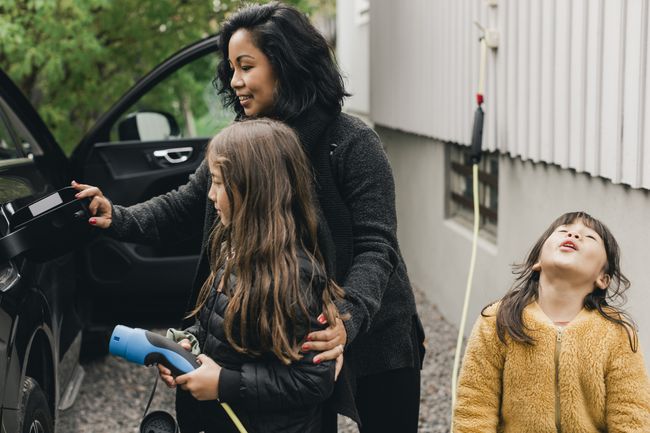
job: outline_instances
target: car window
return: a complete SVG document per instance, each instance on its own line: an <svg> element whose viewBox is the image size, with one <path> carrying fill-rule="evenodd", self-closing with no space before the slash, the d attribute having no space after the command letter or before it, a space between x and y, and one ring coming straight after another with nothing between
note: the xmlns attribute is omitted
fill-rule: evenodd
<svg viewBox="0 0 650 433"><path fill-rule="evenodd" d="M144 95L120 117L116 124L111 127L111 142L132 140L134 136L129 134L128 120L138 113L143 113L137 116L137 123L140 127L145 123L156 132L151 134L140 132L136 139L143 141L159 139L210 137L232 121L235 114L222 108L221 100L212 84L218 59L212 54L200 58L184 66L158 84ZM168 127L168 122L175 123L179 128Z"/></svg>
<svg viewBox="0 0 650 433"><path fill-rule="evenodd" d="M0 156L0 160L5 159L20 158L27 156L40 156L44 153L32 135L4 100L0 99L0 126L0 130L4 128L12 138L13 145L5 149L4 144L0 144L1 148L0 153L7 155L7 158Z"/></svg>
<svg viewBox="0 0 650 433"><path fill-rule="evenodd" d="M37 155L42 153L35 141L4 100L0 98L0 167L8 167L18 165L22 165L30 161L25 157L31 154ZM0 177L0 203L6 203L23 198L28 197L34 194L33 187L23 178L19 176L4 175Z"/></svg>
<svg viewBox="0 0 650 433"><path fill-rule="evenodd" d="M4 160L16 158L20 156L17 146L16 139L11 130L8 123L7 117L4 111L0 108L0 160Z"/></svg>

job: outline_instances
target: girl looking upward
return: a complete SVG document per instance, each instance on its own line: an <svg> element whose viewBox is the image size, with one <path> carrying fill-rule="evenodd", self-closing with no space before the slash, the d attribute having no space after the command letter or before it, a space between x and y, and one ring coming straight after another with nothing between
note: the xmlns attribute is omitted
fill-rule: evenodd
<svg viewBox="0 0 650 433"><path fill-rule="evenodd" d="M633 323L621 309L613 305L629 286L629 282L621 271L618 244L608 228L598 220L583 212L573 212L562 215L554 221L534 245L524 263L516 269L517 278L511 290L498 302L485 308L473 329L463 361L453 422L454 433L503 432L531 433L580 432L615 432L638 433L650 431L650 385Z"/></svg>

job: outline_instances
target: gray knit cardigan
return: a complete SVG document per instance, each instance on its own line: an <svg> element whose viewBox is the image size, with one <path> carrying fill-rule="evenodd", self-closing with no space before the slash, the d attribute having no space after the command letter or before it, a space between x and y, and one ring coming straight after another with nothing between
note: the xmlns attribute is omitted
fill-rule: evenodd
<svg viewBox="0 0 650 433"><path fill-rule="evenodd" d="M355 375L363 376L404 367L420 368L421 359L420 350L423 337L416 312L414 297L397 239L394 181L389 162L376 133L357 118L340 113L328 131L330 141L336 144L331 157L332 169L341 195L351 214L354 250L353 262L342 284L347 298L338 306L344 312L350 313L350 319L345 322L348 341L346 353ZM203 243L193 290L197 291L209 273L206 251L207 239L216 216L212 203L206 199L211 180L205 161L184 185L168 193L129 207L113 206L113 222L109 231L117 239L153 244L184 239L202 229Z"/></svg>

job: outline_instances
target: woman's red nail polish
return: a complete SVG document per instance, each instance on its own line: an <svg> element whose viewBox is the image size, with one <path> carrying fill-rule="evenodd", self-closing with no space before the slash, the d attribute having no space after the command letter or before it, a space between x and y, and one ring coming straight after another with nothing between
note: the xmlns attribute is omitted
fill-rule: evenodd
<svg viewBox="0 0 650 433"><path fill-rule="evenodd" d="M309 350L309 345L305 344L303 344L301 348L304 352L305 351Z"/></svg>
<svg viewBox="0 0 650 433"><path fill-rule="evenodd" d="M319 364L321 363L321 359L319 358L315 359L314 358L314 363Z"/></svg>
<svg viewBox="0 0 650 433"><path fill-rule="evenodd" d="M322 324L324 324L326 321L325 317L321 314L322 315L318 316L318 319L317 320Z"/></svg>
<svg viewBox="0 0 650 433"><path fill-rule="evenodd" d="M311 335L309 335L306 337L307 341L312 341Z"/></svg>
<svg viewBox="0 0 650 433"><path fill-rule="evenodd" d="M91 225L95 225L97 222L95 218L90 218L89 222Z"/></svg>

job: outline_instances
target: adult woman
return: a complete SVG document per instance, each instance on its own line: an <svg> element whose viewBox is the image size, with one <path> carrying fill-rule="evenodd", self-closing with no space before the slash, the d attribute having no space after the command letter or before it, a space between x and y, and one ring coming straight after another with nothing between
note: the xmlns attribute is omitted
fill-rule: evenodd
<svg viewBox="0 0 650 433"><path fill-rule="evenodd" d="M413 295L396 237L394 186L391 170L377 135L361 121L341 112L342 101L346 95L341 76L332 58L326 41L303 14L291 7L278 3L248 6L238 11L222 24L220 49L222 56L214 83L228 106L232 107L239 117L270 117L287 122L297 133L314 169L316 193L321 214L318 241L328 266L328 271L345 290L347 299L338 306L341 312L350 314L350 320L334 329L312 333L303 350L323 351L314 361L336 358L338 345L346 344L346 362L356 375L357 401L363 432L388 431L416 432L418 423L422 335ZM199 219L204 215L203 227L206 235L215 215L206 208L207 168L201 166L187 184L175 191L129 208L111 207L95 187L83 192L84 196L97 196L98 216L95 220L97 227L110 225L116 237L155 241L190 218ZM203 256L196 281L204 281L207 274L207 264ZM194 306L196 290L190 301Z"/></svg>

